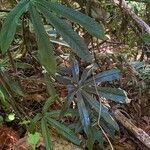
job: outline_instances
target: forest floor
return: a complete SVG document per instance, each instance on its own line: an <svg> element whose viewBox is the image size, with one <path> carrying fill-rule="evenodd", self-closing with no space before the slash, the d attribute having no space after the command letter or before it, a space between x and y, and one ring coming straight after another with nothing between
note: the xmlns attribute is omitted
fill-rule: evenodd
<svg viewBox="0 0 150 150"><path fill-rule="evenodd" d="M114 54L121 50L121 45L119 49L117 44L112 44L105 43L99 46L100 51L97 51L96 46L93 50L95 58L99 67L99 72L102 71L113 68L114 66L120 69L122 73L121 79L115 84L127 92L127 94L131 101L129 104L117 104L111 103L112 109L113 111L113 108L121 110L125 116L133 122L135 126L143 130L150 135L150 93L149 89L143 90L142 85L146 83L138 77L135 73L132 67L126 61L117 59L119 58ZM22 99L18 100L18 104L24 111L28 116L33 117L36 113L40 112L45 100L48 96L48 93L46 91L46 87L43 83L43 77L38 66L32 68L23 70L18 68L17 72L17 76L14 71L10 69L9 71L11 75L18 79L23 90L28 96ZM111 140L115 150L149 150L137 139L138 138L134 135L126 128L119 122L120 131L116 135L114 140ZM14 139L10 139L15 141L15 137L25 137L25 131L21 124L19 124L15 121L16 122L7 123L4 127L0 129L0 141L7 137L12 132L14 132ZM54 150L59 150L64 149L69 150L73 150L81 149L63 139L58 135L54 134L53 144L54 146ZM57 109L62 107L63 101L67 95L66 91L66 87L61 85L62 84L55 83L55 87L59 93L60 101L55 103L51 109ZM29 64L33 66L34 61L30 55L26 55L22 60L24 62ZM27 143L25 138L18 145L18 150L23 147L27 149ZM106 144L106 150L110 149L109 144ZM39 146L39 150L42 150L43 143ZM85 64L81 64L81 68L84 68ZM3 110L0 110L0 113L3 114ZM4 143L9 147L9 143ZM62 61L66 64L67 62ZM95 146L95 150L97 149Z"/></svg>

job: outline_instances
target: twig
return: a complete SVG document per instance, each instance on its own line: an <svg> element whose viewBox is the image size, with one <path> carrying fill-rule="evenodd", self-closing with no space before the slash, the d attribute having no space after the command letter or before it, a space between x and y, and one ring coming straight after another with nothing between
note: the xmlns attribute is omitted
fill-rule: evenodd
<svg viewBox="0 0 150 150"><path fill-rule="evenodd" d="M98 126L101 130L108 142L111 148L111 150L114 150L113 146L109 138L102 127L101 127L100 123L101 111L102 111L101 108L102 107L101 98L98 92L97 86L96 83L94 76L94 71L92 67L92 74L94 85L96 92L97 96L98 94L99 102L99 110L98 121L97 122Z"/></svg>
<svg viewBox="0 0 150 150"><path fill-rule="evenodd" d="M131 120L124 116L119 110L116 110L113 112L116 119L125 127L135 135L137 139L138 139L146 146L150 149L150 136L140 128L136 127L131 121Z"/></svg>
<svg viewBox="0 0 150 150"><path fill-rule="evenodd" d="M5 10L7 9L2 10L4 9L0 9L0 12L10 12L12 10Z"/></svg>
<svg viewBox="0 0 150 150"><path fill-rule="evenodd" d="M150 34L150 26L147 24L138 16L129 8L125 0L114 0L114 2L118 7L119 5L119 7L123 12L124 13L130 16L138 25L141 29L146 31L146 32Z"/></svg>

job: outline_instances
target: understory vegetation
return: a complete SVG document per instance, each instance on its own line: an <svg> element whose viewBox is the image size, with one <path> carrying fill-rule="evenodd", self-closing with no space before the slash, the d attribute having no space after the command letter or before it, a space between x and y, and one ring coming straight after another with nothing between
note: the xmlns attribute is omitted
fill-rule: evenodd
<svg viewBox="0 0 150 150"><path fill-rule="evenodd" d="M146 150L150 148L150 80L150 0L44 0L1 0L0 3L0 149L5 150L29 150L42 149L51 150L72 149L98 150L102 149L121 150L127 149L134 150L142 149Z"/></svg>

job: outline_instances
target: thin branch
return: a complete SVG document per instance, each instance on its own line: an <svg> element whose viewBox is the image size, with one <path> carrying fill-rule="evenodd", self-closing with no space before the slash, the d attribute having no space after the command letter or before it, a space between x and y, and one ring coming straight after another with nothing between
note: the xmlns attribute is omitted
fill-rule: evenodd
<svg viewBox="0 0 150 150"><path fill-rule="evenodd" d="M5 12L9 13L11 10L4 9L0 9L0 12Z"/></svg>
<svg viewBox="0 0 150 150"><path fill-rule="evenodd" d="M141 29L150 34L150 26L146 23L138 16L129 8L125 0L114 0L114 2L123 12L124 13L130 16L137 24Z"/></svg>
<svg viewBox="0 0 150 150"><path fill-rule="evenodd" d="M123 115L123 113L117 109L118 110L116 110L113 112L115 117L121 124L135 135L137 139L139 139L144 145L150 149L150 136L144 131L140 128L136 127L131 120L127 118L127 117Z"/></svg>

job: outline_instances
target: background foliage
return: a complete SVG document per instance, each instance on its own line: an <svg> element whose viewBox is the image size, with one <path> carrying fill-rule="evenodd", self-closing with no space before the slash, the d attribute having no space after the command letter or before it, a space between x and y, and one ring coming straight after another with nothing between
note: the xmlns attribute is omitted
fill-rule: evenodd
<svg viewBox="0 0 150 150"><path fill-rule="evenodd" d="M15 123L19 122L22 126L23 130L29 133L28 143L35 149L41 134L44 139L46 149L52 149L52 143L51 138L53 134L54 130L73 143L92 150L96 143L100 148L104 148L105 142L111 143L109 138L115 138L115 131L119 131L119 126L114 119L110 108L118 103L126 103L128 106L131 100L127 97L133 98L125 91L130 83L137 88L139 93L149 93L149 76L150 36L137 25L130 16L124 13L115 5L113 1L84 0L78 1L63 0L59 1L55 0L31 0L9 1L5 2L1 1L0 10L0 27L1 29L0 36L0 101L1 105L0 110L2 113L0 120L1 124ZM133 12L150 24L149 13L150 4L148 0L138 1L138 0L126 2ZM34 90L34 81L37 87ZM37 140L33 141L35 135ZM136 83L141 80L141 84Z"/></svg>

